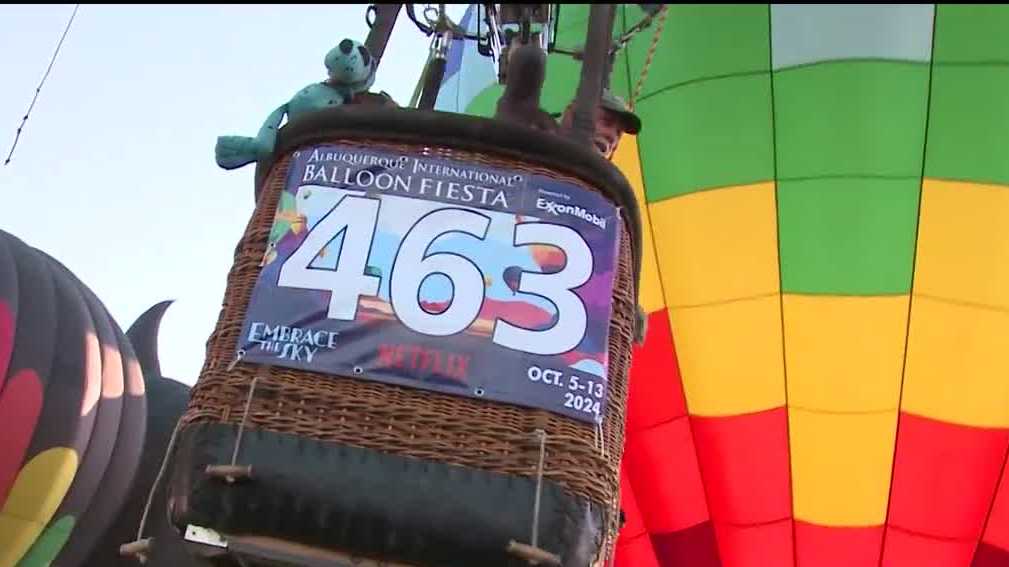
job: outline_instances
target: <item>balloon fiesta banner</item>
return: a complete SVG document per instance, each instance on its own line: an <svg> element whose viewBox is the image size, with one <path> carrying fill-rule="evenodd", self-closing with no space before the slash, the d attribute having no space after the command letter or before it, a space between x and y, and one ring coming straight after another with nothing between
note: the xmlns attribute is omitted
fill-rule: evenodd
<svg viewBox="0 0 1009 567"><path fill-rule="evenodd" d="M452 395L489 399L547 410L590 423L601 423L606 409L608 342L620 220L616 206L598 193L561 180L463 161L344 145L318 145L295 152L245 320L237 353L246 360L425 389Z"/></svg>

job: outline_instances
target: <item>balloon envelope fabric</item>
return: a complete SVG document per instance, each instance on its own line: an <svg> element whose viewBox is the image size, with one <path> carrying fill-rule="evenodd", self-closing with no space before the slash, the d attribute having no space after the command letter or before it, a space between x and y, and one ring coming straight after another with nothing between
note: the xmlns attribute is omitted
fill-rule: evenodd
<svg viewBox="0 0 1009 567"><path fill-rule="evenodd" d="M19 567L42 567L50 564L62 550L82 515L94 501L96 493L110 459L120 427L123 399L123 368L119 353L120 349L107 314L94 297L69 270L50 257L46 256L53 273L66 280L77 289L93 321L101 354L101 397L96 408L95 422L89 444L68 492L46 528L18 563ZM66 555L60 565L80 564L84 559Z"/></svg>
<svg viewBox="0 0 1009 567"><path fill-rule="evenodd" d="M8 269L0 271L0 390L2 390L13 349L14 332L17 319L16 309L18 289L17 272L12 258L5 242L0 238L0 266L8 266Z"/></svg>
<svg viewBox="0 0 1009 567"><path fill-rule="evenodd" d="M146 422L154 417L148 412L145 379L132 344L109 315L123 367L124 395L121 423L109 463L101 479L101 497L94 501L78 519L78 524L84 528L74 530L54 563L55 567L67 567L78 565L110 567L115 564L131 565L133 560L122 558L118 553L119 546L135 537L140 513L131 513L136 506L128 500L133 497L146 499L147 490L154 481L141 478L141 455L150 452L163 453L167 447L144 442L149 429ZM112 526L127 525L133 530L128 533L115 531ZM115 490L107 490L103 487L119 487ZM155 407L162 402L154 402Z"/></svg>
<svg viewBox="0 0 1009 567"><path fill-rule="evenodd" d="M645 126L637 138L624 138L615 160L639 190L650 236L640 288L650 330L632 371L624 472L651 547L635 544L621 564L760 566L984 567L1009 564L1009 482L1003 474L1009 442L1009 92L1009 7L995 5L670 5L656 44L654 23L617 55L611 89L631 98L650 60L635 106ZM561 112L577 88L578 63L558 53L551 56L543 101L547 111ZM569 49L583 40L588 7L563 6L557 45ZM497 86L476 97L467 111L490 115ZM617 34L642 17L637 5L620 5Z"/></svg>
<svg viewBox="0 0 1009 567"><path fill-rule="evenodd" d="M13 261L13 269L18 274L19 290L32 290L18 295L18 318L14 340L14 347L4 388L0 393L0 419L4 424L3 449L0 453L0 559L0 565L14 565L62 500L66 487L54 486L52 491L26 492L24 488L15 493L19 480L24 487L28 484L28 476L36 469L61 470L58 459L44 457L29 463L27 456L41 415L46 390L54 375L58 328L57 304L53 277L42 259L23 243L10 235L0 233ZM76 425L76 415L61 421ZM58 450L50 455L61 456ZM26 472L24 464L30 464Z"/></svg>
<svg viewBox="0 0 1009 567"><path fill-rule="evenodd" d="M26 455L26 461L13 486L1 514L9 518L22 519L20 528L0 534L9 540L0 540L0 563L21 557L44 530L69 492L87 450L94 427L101 386L101 368L100 351L93 321L78 291L64 275L55 270L47 259L32 251L52 277L56 293L56 306L58 314L57 334L51 379L46 387L40 416Z"/></svg>
<svg viewBox="0 0 1009 567"><path fill-rule="evenodd" d="M0 440L0 566L34 567L52 564L69 538L90 528L78 519L99 499L122 499L120 494L129 490L131 477L114 487L100 482L113 460L123 420L124 373L115 323L90 291L64 266L5 232L0 232L0 246L9 253L0 255L2 274L15 274L17 285L13 347L0 396L0 423L5 433ZM131 442L136 448L122 448L127 453L140 454L144 415L132 417L140 424L141 435ZM83 553L58 565L81 565Z"/></svg>

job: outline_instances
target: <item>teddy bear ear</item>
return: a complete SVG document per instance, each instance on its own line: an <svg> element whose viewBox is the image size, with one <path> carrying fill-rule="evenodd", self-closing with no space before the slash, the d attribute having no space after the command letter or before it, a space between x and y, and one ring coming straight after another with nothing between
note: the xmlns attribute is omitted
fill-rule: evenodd
<svg viewBox="0 0 1009 567"><path fill-rule="evenodd" d="M368 68L371 64L371 56L367 48L362 45L358 45L357 47L362 59L363 65Z"/></svg>

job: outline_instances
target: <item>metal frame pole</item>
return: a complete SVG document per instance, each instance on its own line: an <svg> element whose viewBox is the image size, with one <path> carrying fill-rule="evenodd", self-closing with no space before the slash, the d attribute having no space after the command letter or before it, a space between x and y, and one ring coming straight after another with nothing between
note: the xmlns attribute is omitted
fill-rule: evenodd
<svg viewBox="0 0 1009 567"><path fill-rule="evenodd" d="M375 22L369 33L365 42L365 46L376 61L376 66L380 62L394 27L401 8L403 4L375 4L376 16Z"/></svg>
<svg viewBox="0 0 1009 567"><path fill-rule="evenodd" d="M591 6L581 74L573 109L573 127L569 135L576 141L590 145L594 132L596 116L606 74L609 69L609 55L615 11L615 4L595 4Z"/></svg>

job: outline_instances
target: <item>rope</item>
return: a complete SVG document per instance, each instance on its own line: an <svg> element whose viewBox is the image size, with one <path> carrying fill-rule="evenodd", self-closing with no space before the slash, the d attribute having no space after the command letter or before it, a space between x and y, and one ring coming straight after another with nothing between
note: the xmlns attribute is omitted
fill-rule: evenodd
<svg viewBox="0 0 1009 567"><path fill-rule="evenodd" d="M231 362L225 371L229 372L233 371L237 364L239 362L243 359L246 354L245 349L239 349L236 354L236 356Z"/></svg>
<svg viewBox="0 0 1009 567"><path fill-rule="evenodd" d="M231 465L236 465L240 449L243 436L251 406L256 386L259 379L258 373L252 380L246 402L242 419L237 434L231 461Z"/></svg>
<svg viewBox="0 0 1009 567"><path fill-rule="evenodd" d="M659 43L668 13L668 5L664 4L660 10L657 25L647 55L645 62L638 80L635 86L634 93L629 104L632 110L634 109L636 102L640 95Z"/></svg>
<svg viewBox="0 0 1009 567"><path fill-rule="evenodd" d="M539 521L540 517L541 500L542 484L544 472L545 456L545 447L547 434L544 430L538 429L535 433L540 438L539 458L537 470L537 480L534 504L531 545L538 548Z"/></svg>
<svg viewBox="0 0 1009 567"><path fill-rule="evenodd" d="M136 540L139 541L142 539L145 526L153 503L154 497L163 479L169 461L175 446L178 434L183 426L184 422L181 418L176 424L171 436L162 460L159 471L150 489L139 525ZM229 371L245 356L245 350L239 350L238 354L228 367ZM254 379L250 388L249 399L246 406L246 416L247 416L255 383L259 376ZM233 457L233 464L238 452L241 435L241 430L240 430ZM243 427L245 419L243 418Z"/></svg>
<svg viewBox="0 0 1009 567"><path fill-rule="evenodd" d="M179 419L173 431L162 461L160 469L150 490L148 496L143 513L141 517L136 540L139 541L143 538L143 533L153 501L156 492L161 483L167 468L168 463L176 442L177 436L183 425L183 420Z"/></svg>
<svg viewBox="0 0 1009 567"><path fill-rule="evenodd" d="M67 24L52 56L47 69L38 87L36 88L35 93L29 107L22 119L21 123L17 129L14 141L7 157L4 163L5 166L10 163L15 149L18 143L21 133L38 98L41 90L49 75L54 65L57 56L74 20L79 8L80 4L76 4L74 8L73 12Z"/></svg>
<svg viewBox="0 0 1009 567"><path fill-rule="evenodd" d="M598 440L597 448L599 449L601 458L605 459L607 456L605 435L603 429L603 424L601 420L596 422L595 435Z"/></svg>

